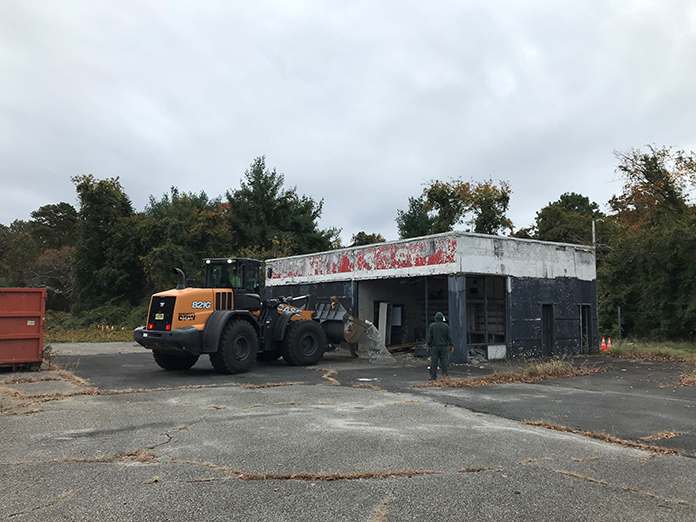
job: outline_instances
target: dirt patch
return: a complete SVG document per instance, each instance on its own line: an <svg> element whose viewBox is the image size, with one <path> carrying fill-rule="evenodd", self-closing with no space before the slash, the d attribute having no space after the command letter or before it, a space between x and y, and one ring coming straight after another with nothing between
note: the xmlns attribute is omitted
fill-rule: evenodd
<svg viewBox="0 0 696 522"><path fill-rule="evenodd" d="M389 495L376 507L374 515L369 522L386 522L388 513L387 508L390 502L396 498L392 495Z"/></svg>
<svg viewBox="0 0 696 522"><path fill-rule="evenodd" d="M569 427L543 421L523 421L523 424L541 427L558 431L572 433L584 436L590 438L620 445L631 448L650 452L657 455L682 455L685 453L681 450L645 444L612 436L603 432L593 432L577 430Z"/></svg>
<svg viewBox="0 0 696 522"><path fill-rule="evenodd" d="M491 471L498 472L503 470L499 467L493 467L473 466L471 467L466 467L457 471L460 473L474 473L486 471Z"/></svg>
<svg viewBox="0 0 696 522"><path fill-rule="evenodd" d="M582 376L604 371L604 367L588 367L584 366L577 368L568 362L560 360L553 360L548 362L532 363L521 370L513 371L497 371L490 375L485 377L474 379L456 380L444 379L413 385L414 388L437 387L477 387L498 384L533 383L544 380Z"/></svg>

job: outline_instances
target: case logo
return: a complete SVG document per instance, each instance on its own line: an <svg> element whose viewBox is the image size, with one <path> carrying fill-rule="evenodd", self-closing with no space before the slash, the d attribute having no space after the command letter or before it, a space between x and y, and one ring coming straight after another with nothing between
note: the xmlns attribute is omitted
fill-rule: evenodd
<svg viewBox="0 0 696 522"><path fill-rule="evenodd" d="M212 305L210 301L195 301L191 304L192 309L210 309Z"/></svg>
<svg viewBox="0 0 696 522"><path fill-rule="evenodd" d="M293 313L293 315L300 316L303 312L303 310L296 307L291 306L285 303L282 303L278 305L277 310L278 310L280 314L287 311Z"/></svg>
<svg viewBox="0 0 696 522"><path fill-rule="evenodd" d="M191 321L195 320L195 314L191 313L180 313L178 316L178 320L181 321Z"/></svg>

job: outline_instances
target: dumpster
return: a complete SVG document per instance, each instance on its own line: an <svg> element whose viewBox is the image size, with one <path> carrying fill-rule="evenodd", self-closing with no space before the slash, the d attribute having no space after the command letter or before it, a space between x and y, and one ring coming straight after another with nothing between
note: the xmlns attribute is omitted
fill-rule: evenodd
<svg viewBox="0 0 696 522"><path fill-rule="evenodd" d="M45 317L46 289L14 288L0 288L0 367L11 367L15 368L25 366L35 369L39 368L43 360L43 348Z"/></svg>

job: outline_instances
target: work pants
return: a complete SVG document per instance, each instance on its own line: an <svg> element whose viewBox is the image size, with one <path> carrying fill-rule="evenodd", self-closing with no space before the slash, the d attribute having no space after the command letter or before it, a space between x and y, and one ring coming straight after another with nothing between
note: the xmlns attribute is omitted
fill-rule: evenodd
<svg viewBox="0 0 696 522"><path fill-rule="evenodd" d="M437 379L437 369L439 364L442 371L443 377L448 375L448 366L449 346L431 346L430 349L431 356L430 375L431 379Z"/></svg>

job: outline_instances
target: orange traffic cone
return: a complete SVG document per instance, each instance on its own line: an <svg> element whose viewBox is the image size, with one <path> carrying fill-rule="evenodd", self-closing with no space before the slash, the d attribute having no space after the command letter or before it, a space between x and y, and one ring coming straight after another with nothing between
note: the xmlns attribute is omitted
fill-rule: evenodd
<svg viewBox="0 0 696 522"><path fill-rule="evenodd" d="M607 351L611 350L612 346L610 336L608 339L607 347Z"/></svg>
<svg viewBox="0 0 696 522"><path fill-rule="evenodd" d="M600 347L602 351L606 351L607 349L605 338L603 336L601 344L601 347Z"/></svg>

